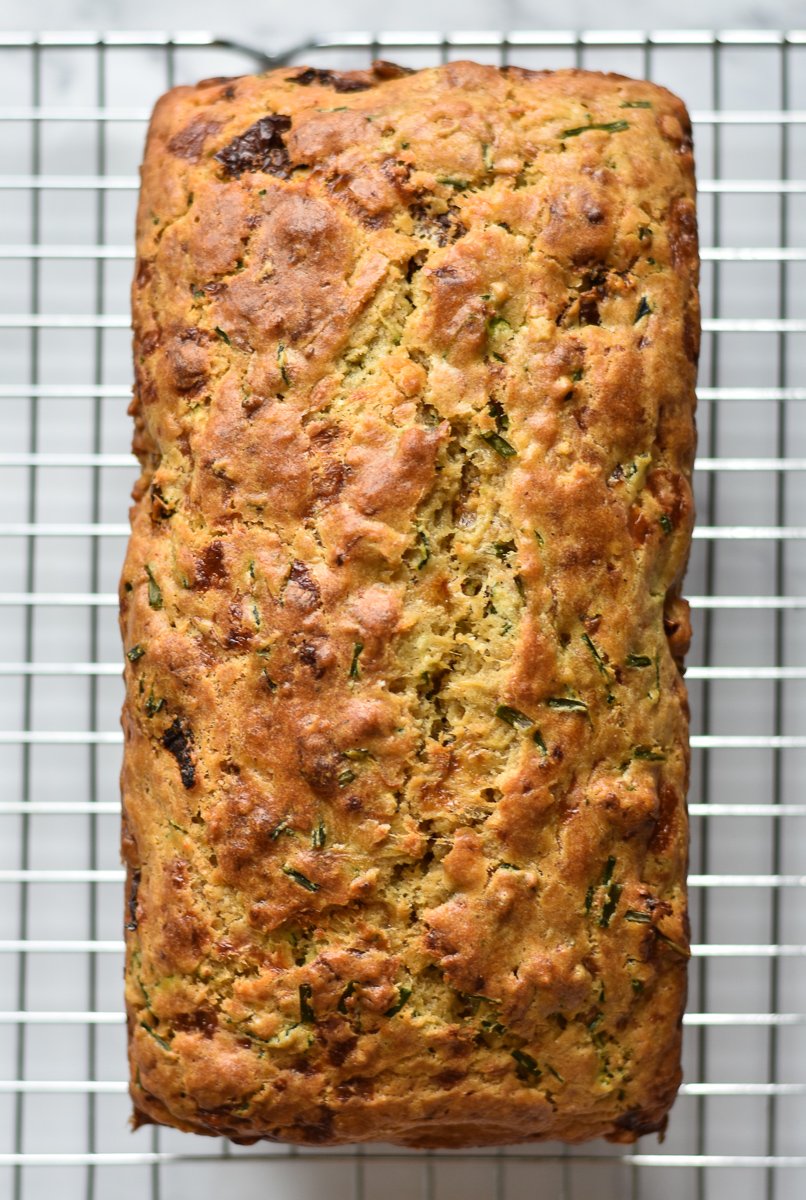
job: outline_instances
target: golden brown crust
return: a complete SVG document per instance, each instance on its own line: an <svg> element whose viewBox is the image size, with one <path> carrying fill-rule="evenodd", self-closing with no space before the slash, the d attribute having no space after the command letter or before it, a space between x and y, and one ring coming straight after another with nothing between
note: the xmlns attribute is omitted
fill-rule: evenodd
<svg viewBox="0 0 806 1200"><path fill-rule="evenodd" d="M171 91L155 108L143 170L134 289L136 450L142 462L120 595L127 681L123 783L128 890L127 977L132 1093L138 1118L234 1138L326 1143L377 1139L418 1146L464 1146L544 1138L629 1140L662 1127L677 1088L686 960L687 702L678 667L688 643L687 609L679 594L691 534L694 378L698 339L696 219L689 123L680 100L651 84L577 71L538 73L455 63L407 76L387 66L345 75L297 68Z"/></svg>

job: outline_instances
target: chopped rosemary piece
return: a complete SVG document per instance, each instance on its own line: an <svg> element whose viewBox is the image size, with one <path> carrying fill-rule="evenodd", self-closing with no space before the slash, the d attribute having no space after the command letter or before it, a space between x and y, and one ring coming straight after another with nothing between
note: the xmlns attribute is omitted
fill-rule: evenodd
<svg viewBox="0 0 806 1200"><path fill-rule="evenodd" d="M301 887L310 892L316 892L320 889L320 885L310 880L303 874L285 863L281 868L284 873L291 878Z"/></svg>
<svg viewBox="0 0 806 1200"><path fill-rule="evenodd" d="M422 552L421 558L416 565L418 570L423 569L427 564L430 558L430 546L428 538L424 531L419 530L417 534L417 541L421 548Z"/></svg>
<svg viewBox="0 0 806 1200"><path fill-rule="evenodd" d="M276 841L281 835L294 833L287 818L283 818L275 827L271 832L270 837L271 841Z"/></svg>
<svg viewBox="0 0 806 1200"><path fill-rule="evenodd" d="M654 931L657 937L667 945L671 949L675 952L686 958L691 958L691 952L689 948L676 942L656 927L654 927Z"/></svg>
<svg viewBox="0 0 806 1200"><path fill-rule="evenodd" d="M514 728L525 729L530 728L533 724L533 720L521 711L507 705L499 705L496 709L495 714L498 718Z"/></svg>
<svg viewBox="0 0 806 1200"><path fill-rule="evenodd" d="M299 999L300 1021L304 1023L316 1023L316 1015L310 1003L313 991L311 983L303 983L299 985Z"/></svg>
<svg viewBox="0 0 806 1200"><path fill-rule="evenodd" d="M629 122L623 119L620 119L615 121L606 123L593 123L565 130L559 136L562 138L568 138L580 135L587 131L596 130L614 133L623 131L629 128Z"/></svg>
<svg viewBox="0 0 806 1200"><path fill-rule="evenodd" d="M637 309L633 320L633 324L638 323L643 318L651 314L652 309L646 297L647 296L642 296Z"/></svg>
<svg viewBox="0 0 806 1200"><path fill-rule="evenodd" d="M349 679L358 679L360 675L358 660L364 648L364 644L360 642L354 643L352 658L349 673Z"/></svg>
<svg viewBox="0 0 806 1200"><path fill-rule="evenodd" d="M163 608L163 598L161 590L156 580L151 567L149 564L145 564L145 571L148 578L148 604L155 610L159 610Z"/></svg>
<svg viewBox="0 0 806 1200"><path fill-rule="evenodd" d="M164 1050L168 1051L172 1050L170 1044L155 1032L153 1028L145 1022L141 1021L140 1025Z"/></svg>
<svg viewBox="0 0 806 1200"><path fill-rule="evenodd" d="M398 1001L382 1014L386 1017L391 1017L400 1012L412 994L412 990L404 986L398 988Z"/></svg>
<svg viewBox="0 0 806 1200"><path fill-rule="evenodd" d="M623 889L621 884L614 882L609 887L607 898L603 907L599 923L600 927L608 927L611 919L617 907L620 896Z"/></svg>
<svg viewBox="0 0 806 1200"><path fill-rule="evenodd" d="M355 772L348 768L343 769L337 777L337 780L339 787L343 787L355 780L356 776Z"/></svg>
<svg viewBox="0 0 806 1200"><path fill-rule="evenodd" d="M634 748L632 758L640 760L656 762L666 761L666 755L660 750L646 746L639 746Z"/></svg>
<svg viewBox="0 0 806 1200"><path fill-rule="evenodd" d="M619 108L651 109L653 106L651 101L647 100L636 100L632 101L623 101Z"/></svg>
<svg viewBox="0 0 806 1200"><path fill-rule="evenodd" d="M444 185L453 187L456 190L460 191L464 190L469 186L467 181L462 180L450 177L437 177L437 182Z"/></svg>
<svg viewBox="0 0 806 1200"><path fill-rule="evenodd" d="M559 1082L564 1083L565 1081L564 1077L550 1064L546 1062L546 1068Z"/></svg>
<svg viewBox="0 0 806 1200"><path fill-rule="evenodd" d="M582 640L586 645L590 651L596 663L599 672L606 678L608 678L608 673L603 658L590 637L586 632L581 635Z"/></svg>
<svg viewBox="0 0 806 1200"><path fill-rule="evenodd" d="M669 535L673 532L673 525L671 520L667 514L663 513L659 518L659 523L666 534Z"/></svg>
<svg viewBox="0 0 806 1200"><path fill-rule="evenodd" d="M145 703L145 711L149 717L156 715L164 707L165 703L164 698L156 699L152 689Z"/></svg>
<svg viewBox="0 0 806 1200"><path fill-rule="evenodd" d="M320 818L318 825L312 830L311 837L311 842L312 848L317 849L325 848L326 840L326 830L323 822Z"/></svg>
<svg viewBox="0 0 806 1200"><path fill-rule="evenodd" d="M227 344L231 346L231 339L225 331L219 327L215 327L215 332L219 338Z"/></svg>
<svg viewBox="0 0 806 1200"><path fill-rule="evenodd" d="M488 431L481 434L482 439L497 453L504 458L514 457L517 453L516 449L498 433L492 431Z"/></svg>
<svg viewBox="0 0 806 1200"><path fill-rule="evenodd" d="M277 684L269 674L267 669L264 667L261 672L262 675L270 692L275 692L277 689Z"/></svg>
<svg viewBox="0 0 806 1200"><path fill-rule="evenodd" d="M647 924L651 923L651 917L649 913L640 910L628 909L624 915L624 919L630 922L636 923Z"/></svg>
<svg viewBox="0 0 806 1200"><path fill-rule="evenodd" d="M524 1051L516 1049L511 1051L511 1057L515 1060L516 1066L516 1073L519 1079L525 1082L535 1082L542 1076L542 1071L534 1058Z"/></svg>
<svg viewBox="0 0 806 1200"><path fill-rule="evenodd" d="M536 729L532 735L532 740L539 748L545 756L547 753L547 747L540 730Z"/></svg>
<svg viewBox="0 0 806 1200"><path fill-rule="evenodd" d="M535 529L533 532L538 543L541 547L545 545L545 542L543 537L539 531Z"/></svg>
<svg viewBox="0 0 806 1200"><path fill-rule="evenodd" d="M547 706L553 709L588 713L587 705L580 700L574 698L564 697L551 697L546 700Z"/></svg>
<svg viewBox="0 0 806 1200"><path fill-rule="evenodd" d="M127 653L127 657L129 661L133 663L140 659L145 653L144 647L140 644L135 644Z"/></svg>
<svg viewBox="0 0 806 1200"><path fill-rule="evenodd" d="M506 861L501 861L496 865L496 870L505 870L518 871L522 869L518 866Z"/></svg>
<svg viewBox="0 0 806 1200"><path fill-rule="evenodd" d="M602 884L605 885L609 884L612 878L616 863L615 857L611 855L608 858L605 865L602 878Z"/></svg>
<svg viewBox="0 0 806 1200"><path fill-rule="evenodd" d="M354 761L364 761L375 758L371 751L365 748L357 747L359 748L350 748L342 751L343 756L348 759Z"/></svg>
<svg viewBox="0 0 806 1200"><path fill-rule="evenodd" d="M627 656L626 661L626 665L630 667L641 668L652 666L652 658L646 655L629 653Z"/></svg>

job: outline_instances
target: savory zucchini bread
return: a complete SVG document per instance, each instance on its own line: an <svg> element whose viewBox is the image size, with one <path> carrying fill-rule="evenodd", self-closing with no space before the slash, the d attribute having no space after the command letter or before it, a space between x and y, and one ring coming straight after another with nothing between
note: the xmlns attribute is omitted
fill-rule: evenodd
<svg viewBox="0 0 806 1200"><path fill-rule="evenodd" d="M352 74L298 68L174 89L156 105L143 168L134 289L136 451L142 464L120 594L126 673L123 850L128 867L127 996L135 1118L228 1137L314 1143L381 1140L415 1146L466 1146L548 1138L629 1140L663 1127L680 1079L680 1028L686 985L687 705L680 669L690 630L680 587L691 537L698 268L690 128L683 104L662 88L612 75L496 69L463 61L411 74L385 64Z"/></svg>

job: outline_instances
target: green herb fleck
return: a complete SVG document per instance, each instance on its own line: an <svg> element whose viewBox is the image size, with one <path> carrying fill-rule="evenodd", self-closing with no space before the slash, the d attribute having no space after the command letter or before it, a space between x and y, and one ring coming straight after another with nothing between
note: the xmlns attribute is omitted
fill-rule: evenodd
<svg viewBox="0 0 806 1200"><path fill-rule="evenodd" d="M163 608L163 598L161 590L154 576L152 568L149 564L145 564L145 571L148 578L148 602L151 608L155 610L159 610Z"/></svg>
<svg viewBox="0 0 806 1200"><path fill-rule="evenodd" d="M659 749L646 746L638 746L634 748L632 755L633 759L656 762L666 761L666 755Z"/></svg>
<svg viewBox="0 0 806 1200"><path fill-rule="evenodd" d="M624 915L624 919L630 922L636 923L647 924L651 923L651 917L649 913L640 910L628 909Z"/></svg>
<svg viewBox="0 0 806 1200"><path fill-rule="evenodd" d="M633 978L631 981L631 986L633 990L636 994L640 994L643 991L644 987L643 981L639 979Z"/></svg>
<svg viewBox="0 0 806 1200"><path fill-rule="evenodd" d="M214 330L218 337L228 345L231 346L231 340L228 334L224 330L219 327L215 327L215 330Z"/></svg>
<svg viewBox="0 0 806 1200"><path fill-rule="evenodd" d="M621 103L620 108L649 109L653 107L652 102L648 100L636 100L632 101L625 101Z"/></svg>
<svg viewBox="0 0 806 1200"><path fill-rule="evenodd" d="M626 662L627 667L642 668L651 666L653 660L648 655L636 654L631 653L627 655Z"/></svg>
<svg viewBox="0 0 806 1200"><path fill-rule="evenodd" d="M637 309L633 320L633 324L637 323L643 318L651 314L652 310L646 296L642 296Z"/></svg>
<svg viewBox="0 0 806 1200"><path fill-rule="evenodd" d="M629 128L629 122L623 119L621 119L607 123L593 123L565 130L559 136L562 138L568 138L577 136L589 131L596 130L608 132L612 133L621 132Z"/></svg>
<svg viewBox="0 0 806 1200"><path fill-rule="evenodd" d="M623 887L614 881L609 887L607 898L603 907L599 922L600 927L608 927L611 919L617 907Z"/></svg>
<svg viewBox="0 0 806 1200"><path fill-rule="evenodd" d="M339 787L343 787L355 780L356 776L355 772L348 768L346 768L340 772L337 778Z"/></svg>
<svg viewBox="0 0 806 1200"><path fill-rule="evenodd" d="M374 757L371 751L365 748L357 747L359 748L351 748L347 749L342 752L343 756L353 761L365 761Z"/></svg>
<svg viewBox="0 0 806 1200"><path fill-rule="evenodd" d="M456 190L461 191L466 189L469 185L467 181L449 177L437 177L437 182L444 185L452 187Z"/></svg>
<svg viewBox="0 0 806 1200"><path fill-rule="evenodd" d="M156 699L152 689L145 703L145 710L148 716L151 717L159 713L165 704L164 698Z"/></svg>
<svg viewBox="0 0 806 1200"><path fill-rule="evenodd" d="M311 984L307 983L303 983L299 985L299 998L300 1020L303 1023L316 1023L316 1015L310 1002L312 997L313 990Z"/></svg>
<svg viewBox="0 0 806 1200"><path fill-rule="evenodd" d="M303 874L291 866L284 864L281 868L284 873L296 882L299 886L312 893L320 890L320 885L310 880Z"/></svg>
<svg viewBox="0 0 806 1200"><path fill-rule="evenodd" d="M496 427L499 433L508 431L509 426L509 419L508 415L500 402L494 398L490 398L487 405L490 416L494 419Z"/></svg>
<svg viewBox="0 0 806 1200"><path fill-rule="evenodd" d="M281 376L283 381L286 386L290 386L290 378L287 370L286 361L286 350L284 342L278 342L277 353L277 361Z"/></svg>
<svg viewBox="0 0 806 1200"><path fill-rule="evenodd" d="M198 286L192 285L192 294L195 299L203 299L205 294L203 289L196 287Z"/></svg>
<svg viewBox="0 0 806 1200"><path fill-rule="evenodd" d="M540 730L536 729L532 735L532 740L538 747L544 755L548 754L546 744Z"/></svg>
<svg viewBox="0 0 806 1200"><path fill-rule="evenodd" d="M346 1002L355 993L355 982L350 980L341 995L337 1004L337 1011L343 1014L347 1012Z"/></svg>
<svg viewBox="0 0 806 1200"><path fill-rule="evenodd" d="M139 660L145 653L144 647L140 644L135 644L127 653L127 657L129 661L133 663Z"/></svg>
<svg viewBox="0 0 806 1200"><path fill-rule="evenodd" d="M427 564L430 558L430 546L428 538L424 531L419 530L417 534L417 541L422 551L420 560L416 564L418 570L423 569Z"/></svg>
<svg viewBox="0 0 806 1200"><path fill-rule="evenodd" d="M550 709L588 713L587 705L582 701L574 698L566 697L551 697L546 700L547 705Z"/></svg>
<svg viewBox="0 0 806 1200"><path fill-rule="evenodd" d="M358 679L360 675L358 660L364 648L364 644L360 642L354 643L352 658L349 673L349 679Z"/></svg>
<svg viewBox="0 0 806 1200"><path fill-rule="evenodd" d="M316 827L312 830L311 837L311 844L313 849L323 849L326 843L326 830L323 822L321 818Z"/></svg>
<svg viewBox="0 0 806 1200"><path fill-rule="evenodd" d="M516 1049L511 1051L511 1057L515 1060L516 1066L516 1074L523 1082L534 1083L541 1077L542 1072L535 1059L530 1055L524 1051Z"/></svg>
<svg viewBox="0 0 806 1200"><path fill-rule="evenodd" d="M602 878L602 884L606 885L610 883L616 863L615 857L611 855L608 858L605 865Z"/></svg>
<svg viewBox="0 0 806 1200"><path fill-rule="evenodd" d="M272 841L276 841L282 834L292 834L293 832L287 818L283 818L275 827L272 831L270 837Z"/></svg>
<svg viewBox="0 0 806 1200"><path fill-rule="evenodd" d="M267 668L263 667L261 673L270 692L276 692L277 688L277 684L269 674Z"/></svg>
<svg viewBox="0 0 806 1200"><path fill-rule="evenodd" d="M581 635L583 641L588 648L592 655L599 671L605 679L609 678L607 669L603 658L590 637L586 632Z"/></svg>
<svg viewBox="0 0 806 1200"><path fill-rule="evenodd" d="M404 986L398 988L398 1001L382 1014L386 1017L391 1017L400 1012L412 994L412 990Z"/></svg>
<svg viewBox="0 0 806 1200"><path fill-rule="evenodd" d="M488 431L481 434L482 439L503 458L509 458L514 456L518 453L513 446L496 432Z"/></svg>
<svg viewBox="0 0 806 1200"><path fill-rule="evenodd" d="M507 705L499 705L494 712L497 717L514 728L523 729L529 729L533 724L533 720L521 711Z"/></svg>
<svg viewBox="0 0 806 1200"><path fill-rule="evenodd" d="M667 535L672 534L674 528L671 520L667 514L663 513L659 518L659 522L662 528Z"/></svg>
<svg viewBox="0 0 806 1200"><path fill-rule="evenodd" d="M545 545L545 542L543 537L539 531L535 529L533 532L538 543L541 547Z"/></svg>
<svg viewBox="0 0 806 1200"><path fill-rule="evenodd" d="M559 1082L564 1083L565 1081L564 1077L550 1064L546 1062L546 1068L550 1074L554 1076Z"/></svg>
<svg viewBox="0 0 806 1200"><path fill-rule="evenodd" d="M510 540L506 542L498 541L493 543L493 550L496 556L503 561L516 551L516 544L514 540Z"/></svg>
<svg viewBox="0 0 806 1200"><path fill-rule="evenodd" d="M157 1034L153 1028L145 1022L141 1021L140 1025L165 1051L170 1051L171 1047L169 1043Z"/></svg>

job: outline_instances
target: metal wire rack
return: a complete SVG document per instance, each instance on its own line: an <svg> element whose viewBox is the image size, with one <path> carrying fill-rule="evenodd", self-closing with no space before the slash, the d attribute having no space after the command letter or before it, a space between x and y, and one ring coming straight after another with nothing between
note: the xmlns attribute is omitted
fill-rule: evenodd
<svg viewBox="0 0 806 1200"><path fill-rule="evenodd" d="M2 138L0 288L0 957L0 1194L22 1200L49 1195L56 1173L60 1198L212 1197L232 1185L240 1196L482 1198L756 1198L793 1200L806 1194L806 808L804 793L806 651L806 33L496 33L343 35L276 56L204 34L0 35L0 127ZM684 1055L686 1078L664 1145L645 1139L629 1152L597 1143L577 1150L551 1144L493 1152L409 1153L383 1147L332 1151L230 1146L168 1131L128 1132L121 999L120 884L117 844L120 672L114 596L133 469L126 407L130 375L127 304L137 169L150 105L172 83L304 60L317 65L363 65L375 55L418 66L462 56L541 67L579 65L654 78L683 94L694 114L703 248L704 349L700 385L699 520L687 589L693 596L696 634L689 677L693 713L692 902L695 941Z"/></svg>

